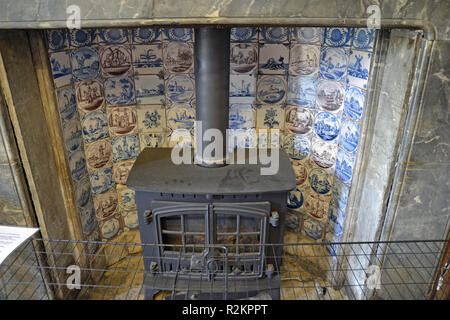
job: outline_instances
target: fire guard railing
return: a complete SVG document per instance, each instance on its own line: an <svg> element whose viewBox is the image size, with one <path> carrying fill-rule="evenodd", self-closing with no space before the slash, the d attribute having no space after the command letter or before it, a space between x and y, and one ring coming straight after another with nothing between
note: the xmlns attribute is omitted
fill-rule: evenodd
<svg viewBox="0 0 450 320"><path fill-rule="evenodd" d="M221 272L225 277L215 277L216 269L211 269L208 275L199 279L178 276L182 274L189 275L189 268L172 268L170 277L166 277L167 272L155 267L151 272L144 272L144 262L155 257L143 257L142 246L158 246L151 244L116 242L94 242L70 240L31 239L23 244L0 265L0 299L94 299L143 300L146 288L158 293L153 299L233 299L235 291L241 293L240 299L269 299L274 296L266 293L276 289L281 300L318 299L332 300L365 299L430 299L438 288L448 293L449 278L440 264L445 250L448 246L448 241L412 241L378 242L274 244L265 245L265 256L276 261L281 261L281 265L271 268L265 264L264 275L259 279L244 279L241 275L255 271L243 269L226 272L228 263L235 258L227 253L227 247L218 245L204 245L212 250L221 249L223 254L215 256L224 267ZM178 250L179 255L173 259L184 260L182 253L190 250ZM274 252L282 252L280 256L274 256ZM284 250L276 250L280 245ZM260 246L247 244L243 246Z"/></svg>

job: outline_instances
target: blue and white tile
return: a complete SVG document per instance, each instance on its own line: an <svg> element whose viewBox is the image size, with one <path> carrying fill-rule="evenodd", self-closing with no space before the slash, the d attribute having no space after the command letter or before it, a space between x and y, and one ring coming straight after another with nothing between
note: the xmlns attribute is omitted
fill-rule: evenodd
<svg viewBox="0 0 450 320"><path fill-rule="evenodd" d="M136 210L137 208L135 198L135 192L124 185L118 185L117 188L119 202L120 208L121 206L122 211L127 211Z"/></svg>
<svg viewBox="0 0 450 320"><path fill-rule="evenodd" d="M354 30L353 28L325 28L324 31L324 44L325 46L336 47L345 47L347 48L351 46L353 38Z"/></svg>
<svg viewBox="0 0 450 320"><path fill-rule="evenodd" d="M81 179L87 172L86 161L83 150L79 150L69 154L69 167L73 181L77 181Z"/></svg>
<svg viewBox="0 0 450 320"><path fill-rule="evenodd" d="M338 148L338 152L337 156L335 173L338 178L348 185L350 185L352 176L352 173L354 165L355 157L350 155L344 151L340 148Z"/></svg>
<svg viewBox="0 0 450 320"><path fill-rule="evenodd" d="M253 105L249 104L231 104L229 112L229 129L254 129L256 125L256 111Z"/></svg>
<svg viewBox="0 0 450 320"><path fill-rule="evenodd" d="M63 52L58 52L50 54L50 60L55 87L58 88L72 83L72 75L70 61L70 57L68 51L61 51Z"/></svg>
<svg viewBox="0 0 450 320"><path fill-rule="evenodd" d="M160 76L156 75L143 75L135 77L136 95L136 100L138 104L164 104L165 100L164 89L164 80Z"/></svg>
<svg viewBox="0 0 450 320"><path fill-rule="evenodd" d="M290 40L290 28L288 27L262 27L260 31L260 42L267 43L288 43Z"/></svg>
<svg viewBox="0 0 450 320"><path fill-rule="evenodd" d="M78 117L76 98L75 91L72 85L67 87L61 88L57 90L57 98L59 110L63 124L66 121L73 119L77 119Z"/></svg>
<svg viewBox="0 0 450 320"><path fill-rule="evenodd" d="M170 75L166 78L165 87L166 96L167 100L170 104L166 105L169 110L172 106L183 105L187 105L195 96L195 81L193 75L176 74L174 75Z"/></svg>
<svg viewBox="0 0 450 320"><path fill-rule="evenodd" d="M318 84L317 91L316 105L318 109L332 113L336 114L341 112L343 108L344 103L345 91L345 84L341 82L332 81L323 79L320 79Z"/></svg>
<svg viewBox="0 0 450 320"><path fill-rule="evenodd" d="M338 254L338 250L339 248L337 243L341 241L342 235L335 235L331 230L327 230L324 239L325 247L326 249L333 258L333 262L337 262L337 258L336 257Z"/></svg>
<svg viewBox="0 0 450 320"><path fill-rule="evenodd" d="M328 142L333 141L338 137L340 129L340 118L332 113L326 112L318 112L315 118L314 127L314 132L316 136L323 140Z"/></svg>
<svg viewBox="0 0 450 320"><path fill-rule="evenodd" d="M317 193L310 187L306 187L304 193L304 204L302 209L302 213L304 213L304 218L313 218L317 221L321 222L325 222L327 218L330 201L330 196Z"/></svg>
<svg viewBox="0 0 450 320"><path fill-rule="evenodd" d="M163 34L163 41L176 42L187 42L194 41L194 33L192 28L166 28L162 30Z"/></svg>
<svg viewBox="0 0 450 320"><path fill-rule="evenodd" d="M115 188L111 188L111 189L94 197L94 204L96 215L98 221L103 221L108 219L115 215L119 211L118 198Z"/></svg>
<svg viewBox="0 0 450 320"><path fill-rule="evenodd" d="M259 77L257 85L257 100L262 104L282 104L285 102L287 94L287 86L285 78L283 76L275 75L266 75Z"/></svg>
<svg viewBox="0 0 450 320"><path fill-rule="evenodd" d="M293 27L292 29L291 38L292 42L302 43L305 44L320 45L322 44L323 36L323 28L317 27Z"/></svg>
<svg viewBox="0 0 450 320"><path fill-rule="evenodd" d="M299 232L299 228L301 223L301 218L299 213L297 212L288 210L286 213L285 224L286 228L292 229L293 230Z"/></svg>
<svg viewBox="0 0 450 320"><path fill-rule="evenodd" d="M343 114L348 117L356 121L360 121L362 114L364 105L365 91L359 88L347 85L346 93L344 101L344 109Z"/></svg>
<svg viewBox="0 0 450 320"><path fill-rule="evenodd" d="M83 148L83 144L82 131L79 119L77 118L72 118L71 120L67 120L63 122L62 129L63 134L64 142L68 152L70 153Z"/></svg>
<svg viewBox="0 0 450 320"><path fill-rule="evenodd" d="M135 74L139 75L146 74L163 74L162 44L155 44L151 45L132 45L132 56L133 66Z"/></svg>
<svg viewBox="0 0 450 320"><path fill-rule="evenodd" d="M161 30L158 28L147 28L143 27L145 28L134 28L130 30L133 45L134 44L151 44L161 42L162 38L161 35Z"/></svg>
<svg viewBox="0 0 450 320"><path fill-rule="evenodd" d="M338 145L335 143L327 142L317 138L312 138L311 154L311 158L314 162L316 164L320 167L326 169L330 169L332 172L335 165L337 153Z"/></svg>
<svg viewBox="0 0 450 320"><path fill-rule="evenodd" d="M138 215L137 210L132 210L134 211L126 211L122 212L123 220L124 223L126 228L133 229L139 228L137 227L139 226ZM126 230L125 228L124 231Z"/></svg>
<svg viewBox="0 0 450 320"><path fill-rule="evenodd" d="M326 195L330 194L331 190L332 182L332 175L325 170L326 169L318 168L312 168L309 174L308 180L312 190L321 195Z"/></svg>
<svg viewBox="0 0 450 320"><path fill-rule="evenodd" d="M348 67L348 76L347 80L350 85L365 89L367 88L367 81L368 81L370 65L372 54L371 52L360 51L354 50L350 50L349 62Z"/></svg>
<svg viewBox="0 0 450 320"><path fill-rule="evenodd" d="M316 241L322 239L324 235L324 228L325 230L323 223L320 222L312 218L305 215L303 215L302 232L305 235Z"/></svg>
<svg viewBox="0 0 450 320"><path fill-rule="evenodd" d="M264 74L287 74L289 66L289 44L267 44L263 43L259 45L259 73Z"/></svg>
<svg viewBox="0 0 450 320"><path fill-rule="evenodd" d="M248 103L253 104L256 99L256 77L249 75L234 75L230 75L229 100L230 103Z"/></svg>
<svg viewBox="0 0 450 320"><path fill-rule="evenodd" d="M85 115L81 117L81 121L84 139L85 143L90 143L95 141L101 139L105 138L109 136L107 116L106 115L106 110L98 110L100 111L95 111Z"/></svg>
<svg viewBox="0 0 450 320"><path fill-rule="evenodd" d="M124 44L129 43L129 34L128 29L124 28L108 28L106 29L99 29L98 32L98 40L100 44L105 44L103 45L112 44Z"/></svg>
<svg viewBox="0 0 450 320"><path fill-rule="evenodd" d="M151 133L141 132L139 135L140 141L140 145L141 151L145 148L157 148L166 147L167 145L167 134L166 132L160 133L162 132Z"/></svg>
<svg viewBox="0 0 450 320"><path fill-rule="evenodd" d="M96 217L95 210L93 203L94 202L90 202L88 206L79 209L81 218L81 222L83 230L83 233L86 235L90 234L97 226L98 224Z"/></svg>
<svg viewBox="0 0 450 320"><path fill-rule="evenodd" d="M321 78L338 81L345 81L347 74L348 57L348 53L345 49L341 48L337 48L323 47L322 49L321 56L319 73Z"/></svg>
<svg viewBox="0 0 450 320"><path fill-rule="evenodd" d="M318 81L317 78L306 77L294 76L289 76L288 83L288 90L287 103L300 106L304 106L314 108L316 103L316 95L317 85Z"/></svg>
<svg viewBox="0 0 450 320"><path fill-rule="evenodd" d="M164 68L165 72L172 73L193 73L194 69L194 48L192 43L178 42L169 42L163 44L163 57Z"/></svg>
<svg viewBox="0 0 450 320"><path fill-rule="evenodd" d="M71 29L73 30L68 30L68 39L70 48L74 49L75 48L87 47L96 44L97 36L97 30L95 29Z"/></svg>
<svg viewBox="0 0 450 320"><path fill-rule="evenodd" d="M74 188L75 200L78 208L80 209L89 206L89 205L92 201L93 200L91 192L91 187L88 175L86 175L78 181L75 185Z"/></svg>
<svg viewBox="0 0 450 320"><path fill-rule="evenodd" d="M343 212L347 211L346 210L347 201L349 193L349 188L343 183L338 179L334 179L332 189L332 200L334 204L337 208Z"/></svg>
<svg viewBox="0 0 450 320"><path fill-rule="evenodd" d="M258 138L257 134L256 129L251 129L246 128L244 129L231 129L227 130L227 134L228 134L227 138L229 142L228 148L231 148L231 144L232 145L237 148L256 148L258 143Z"/></svg>
<svg viewBox="0 0 450 320"><path fill-rule="evenodd" d="M232 43L230 47L230 70L231 74L256 74L258 67L258 43Z"/></svg>
<svg viewBox="0 0 450 320"><path fill-rule="evenodd" d="M101 68L103 77L108 77L131 76L133 73L131 51L129 45L108 45L100 47L99 51Z"/></svg>
<svg viewBox="0 0 450 320"><path fill-rule="evenodd" d="M359 124L345 118L343 118L341 127L340 132L339 144L343 149L352 154L356 153L359 137L359 132L360 128Z"/></svg>
<svg viewBox="0 0 450 320"><path fill-rule="evenodd" d="M169 131L168 133L169 137L172 136L173 132L176 130L188 131L191 134L193 134L194 123L195 119L195 108L177 107L179 106L167 110L167 124Z"/></svg>
<svg viewBox="0 0 450 320"><path fill-rule="evenodd" d="M329 208L328 215L328 222L327 220L328 227L334 234L338 235L338 236L342 234L343 228L344 219L344 215L339 209L334 206L330 206Z"/></svg>
<svg viewBox="0 0 450 320"><path fill-rule="evenodd" d="M234 28L231 28L231 32L230 39L231 37L231 42L257 42L258 40L258 28L254 27L238 27Z"/></svg>
<svg viewBox="0 0 450 320"><path fill-rule="evenodd" d="M102 235L103 239L110 239L119 234L121 229L120 228L120 224L119 220L115 218L111 218L111 219L104 221L102 221L99 225Z"/></svg>
<svg viewBox="0 0 450 320"><path fill-rule="evenodd" d="M352 48L359 50L363 50L372 51L373 49L375 34L376 29L358 28L359 29L355 29L355 32L353 41Z"/></svg>
<svg viewBox="0 0 450 320"><path fill-rule="evenodd" d="M299 135L291 134L286 134L283 140L283 149L291 159L298 160L303 160L308 156L310 152L311 144L310 139Z"/></svg>
<svg viewBox="0 0 450 320"><path fill-rule="evenodd" d="M132 77L116 77L114 78L108 78L104 80L105 86L106 101L108 106L134 104L136 103L134 86L134 82Z"/></svg>
<svg viewBox="0 0 450 320"><path fill-rule="evenodd" d="M47 44L49 51L59 51L63 50L68 49L67 33L67 29L56 29L54 30L46 30Z"/></svg>
<svg viewBox="0 0 450 320"><path fill-rule="evenodd" d="M320 58L320 47L318 46L302 44L292 44L290 50L290 55L289 74L300 76L305 76L316 77L318 74Z"/></svg>
<svg viewBox="0 0 450 320"><path fill-rule="evenodd" d="M287 205L288 209L292 210L293 211L300 211L304 203L304 199L303 190L298 188L294 190L289 192L288 197Z"/></svg>
<svg viewBox="0 0 450 320"><path fill-rule="evenodd" d="M137 109L137 113L138 123L139 132L164 132L166 129L166 118L165 109L163 105L138 105Z"/></svg>
<svg viewBox="0 0 450 320"><path fill-rule="evenodd" d="M136 135L127 135L123 136L111 138L111 142L113 153L113 160L115 163L121 161L133 159L136 159L140 152L138 136Z"/></svg>
<svg viewBox="0 0 450 320"><path fill-rule="evenodd" d="M82 48L71 51L71 55L72 71L74 76L76 80L87 80L97 78L100 74L100 60L97 48L93 47L85 47L87 48Z"/></svg>
<svg viewBox="0 0 450 320"><path fill-rule="evenodd" d="M301 135L308 135L312 132L314 121L314 112L312 109L291 105L286 106L285 121L285 127L288 132Z"/></svg>
<svg viewBox="0 0 450 320"><path fill-rule="evenodd" d="M257 105L257 119L256 124L258 129L278 129L283 130L285 122L284 115L285 109L283 105L278 106L276 105Z"/></svg>
<svg viewBox="0 0 450 320"><path fill-rule="evenodd" d="M87 80L81 81L76 83L76 95L78 110L81 115L94 111L98 110L104 107L105 101L103 83L100 79L93 79L91 80Z"/></svg>

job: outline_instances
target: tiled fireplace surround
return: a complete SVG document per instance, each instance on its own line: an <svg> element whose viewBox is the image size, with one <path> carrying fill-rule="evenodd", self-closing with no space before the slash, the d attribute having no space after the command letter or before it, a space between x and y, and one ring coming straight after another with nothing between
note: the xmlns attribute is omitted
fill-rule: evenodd
<svg viewBox="0 0 450 320"><path fill-rule="evenodd" d="M131 28L115 29L47 30L48 51L61 118L61 124L79 213L86 238L91 240L110 239L120 233L137 227L137 215L133 192L125 186L128 173L141 149L168 146L173 130L181 128L191 130L195 119L194 40L193 30L189 28ZM359 132L362 125L366 91L374 44L375 30L356 28L249 27L232 29L230 67L230 129L280 129L280 146L287 152L295 171L297 187L290 195L288 204L289 210L288 227L302 233L314 241L339 241L341 238L353 169L358 148ZM264 135L251 146L272 144Z"/></svg>

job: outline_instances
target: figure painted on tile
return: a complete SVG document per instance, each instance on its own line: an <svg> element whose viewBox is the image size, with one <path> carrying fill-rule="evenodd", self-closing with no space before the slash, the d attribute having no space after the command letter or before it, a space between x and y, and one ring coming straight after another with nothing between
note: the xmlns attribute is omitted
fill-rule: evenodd
<svg viewBox="0 0 450 320"><path fill-rule="evenodd" d="M314 119L313 113L310 109L300 107L292 106L288 106L286 110L285 126L290 132L304 135L309 134L312 130Z"/></svg>

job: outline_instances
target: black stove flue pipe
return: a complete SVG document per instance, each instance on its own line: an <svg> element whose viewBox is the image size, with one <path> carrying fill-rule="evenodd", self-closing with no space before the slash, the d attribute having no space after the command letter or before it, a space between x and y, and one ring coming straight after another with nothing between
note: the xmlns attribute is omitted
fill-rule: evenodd
<svg viewBox="0 0 450 320"><path fill-rule="evenodd" d="M217 155L214 155L216 159L202 159L198 164L202 166L213 167L217 167L225 165L223 159L226 155L226 129L228 128L229 116L229 92L230 28L206 27L195 28L195 68L196 102L196 121L202 121L202 137L206 129L215 128L222 132L223 140L223 155L222 159L218 159ZM202 150L212 142L202 140Z"/></svg>

